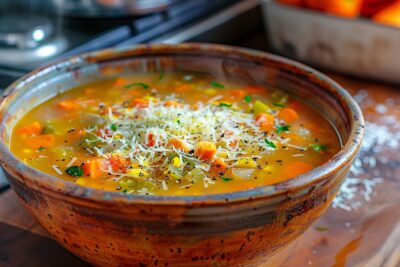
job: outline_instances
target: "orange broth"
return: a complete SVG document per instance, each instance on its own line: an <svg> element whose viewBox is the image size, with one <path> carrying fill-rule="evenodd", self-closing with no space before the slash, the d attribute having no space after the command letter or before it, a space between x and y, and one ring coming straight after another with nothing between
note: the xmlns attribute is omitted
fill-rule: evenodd
<svg viewBox="0 0 400 267"><path fill-rule="evenodd" d="M162 73L158 74L141 74L99 81L70 90L55 97L32 109L15 126L12 134L11 149L14 154L28 165L48 174L86 186L109 191L151 195L199 195L232 192L278 183L302 174L328 161L340 148L340 142L334 128L315 110L279 90L229 81L220 81L207 74Z"/></svg>

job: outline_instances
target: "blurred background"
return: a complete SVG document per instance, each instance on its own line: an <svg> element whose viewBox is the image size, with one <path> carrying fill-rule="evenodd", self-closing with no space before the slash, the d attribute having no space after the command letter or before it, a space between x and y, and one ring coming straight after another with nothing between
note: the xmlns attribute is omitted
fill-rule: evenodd
<svg viewBox="0 0 400 267"><path fill-rule="evenodd" d="M389 81L399 82L400 78L392 77L399 70L395 67L398 56L395 52L400 43L400 35L396 26L400 26L400 2L395 0L151 0L2 0L0 4L0 88L3 88L25 73L37 67L61 58L84 52L111 47L120 47L142 43L165 42L171 43L190 42L213 42L253 47L259 49L271 51L318 66L336 70L346 73Z"/></svg>

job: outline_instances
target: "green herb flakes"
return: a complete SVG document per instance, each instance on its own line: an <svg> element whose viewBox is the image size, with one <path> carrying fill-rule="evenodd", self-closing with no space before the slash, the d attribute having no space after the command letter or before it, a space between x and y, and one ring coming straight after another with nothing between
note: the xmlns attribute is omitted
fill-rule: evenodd
<svg viewBox="0 0 400 267"><path fill-rule="evenodd" d="M83 174L83 169L78 166L72 166L68 168L67 168L65 172L69 175L75 177L81 177Z"/></svg>
<svg viewBox="0 0 400 267"><path fill-rule="evenodd" d="M235 179L232 178L224 177L223 177L220 178L225 182L229 182Z"/></svg>
<svg viewBox="0 0 400 267"><path fill-rule="evenodd" d="M45 147L41 146L38 148L38 151L42 151L46 149Z"/></svg>
<svg viewBox="0 0 400 267"><path fill-rule="evenodd" d="M215 88L224 89L225 88L224 85L221 84L215 81L211 81L213 82L210 82L210 85Z"/></svg>
<svg viewBox="0 0 400 267"><path fill-rule="evenodd" d="M327 145L321 144L312 144L309 146L317 152L324 151L328 149Z"/></svg>
<svg viewBox="0 0 400 267"><path fill-rule="evenodd" d="M141 87L146 90L150 88L150 86L144 83L138 82L136 83L132 83L125 86L124 87L128 89L135 87Z"/></svg>
<svg viewBox="0 0 400 267"><path fill-rule="evenodd" d="M290 129L290 125L279 125L275 128L277 128L276 132L279 134L283 132L288 132Z"/></svg>
<svg viewBox="0 0 400 267"><path fill-rule="evenodd" d="M117 125L113 123L113 124L110 125L110 129L113 131L116 131L117 129Z"/></svg>
<svg viewBox="0 0 400 267"><path fill-rule="evenodd" d="M286 106L284 104L280 103L273 103L273 105L277 107L283 108Z"/></svg>
<svg viewBox="0 0 400 267"><path fill-rule="evenodd" d="M232 104L222 102L218 105L221 107L228 107L228 108L232 107Z"/></svg>
<svg viewBox="0 0 400 267"><path fill-rule="evenodd" d="M276 149L276 145L271 141L270 141L267 139L264 140L267 145L272 148Z"/></svg>
<svg viewBox="0 0 400 267"><path fill-rule="evenodd" d="M244 101L248 103L251 101L252 97L249 95L248 95L244 97Z"/></svg>

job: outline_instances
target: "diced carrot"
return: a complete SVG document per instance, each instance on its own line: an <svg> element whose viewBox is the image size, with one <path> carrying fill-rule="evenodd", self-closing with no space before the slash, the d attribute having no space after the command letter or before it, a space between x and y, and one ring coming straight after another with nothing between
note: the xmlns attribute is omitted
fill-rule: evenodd
<svg viewBox="0 0 400 267"><path fill-rule="evenodd" d="M278 118L283 120L288 123L294 122L295 121L299 119L299 115L298 114L294 109L288 108L284 108L279 111Z"/></svg>
<svg viewBox="0 0 400 267"><path fill-rule="evenodd" d="M57 105L60 108L67 111L71 111L79 109L79 106L76 101L72 100L65 100L58 102Z"/></svg>
<svg viewBox="0 0 400 267"><path fill-rule="evenodd" d="M44 134L42 135L32 136L27 138L25 141L28 146L32 148L47 147L53 146L55 141L55 136L51 134Z"/></svg>
<svg viewBox="0 0 400 267"><path fill-rule="evenodd" d="M195 151L195 155L199 157L199 159L207 161L209 161L213 158L215 154L217 149L215 144L211 142L207 142L203 141L198 143L196 148Z"/></svg>
<svg viewBox="0 0 400 267"><path fill-rule="evenodd" d="M123 86L127 84L127 80L124 78L120 77L116 79L114 83L115 86Z"/></svg>
<svg viewBox="0 0 400 267"><path fill-rule="evenodd" d="M130 104L130 107L145 108L149 106L149 104L148 100L143 99L139 98L136 98L132 100Z"/></svg>
<svg viewBox="0 0 400 267"><path fill-rule="evenodd" d="M177 93L183 93L188 91L191 87L189 84L182 84L178 86L173 90Z"/></svg>
<svg viewBox="0 0 400 267"><path fill-rule="evenodd" d="M229 143L230 148L231 147L233 147L237 145L238 141L238 139L235 139L233 140Z"/></svg>
<svg viewBox="0 0 400 267"><path fill-rule="evenodd" d="M147 136L146 144L148 147L152 147L156 145L155 137L154 134L150 133Z"/></svg>
<svg viewBox="0 0 400 267"><path fill-rule="evenodd" d="M169 100L165 102L164 106L167 107L179 107L180 105L180 103L176 102L178 101Z"/></svg>
<svg viewBox="0 0 400 267"><path fill-rule="evenodd" d="M269 121L264 121L260 123L260 129L265 132L272 131L274 128L275 127L273 122Z"/></svg>
<svg viewBox="0 0 400 267"><path fill-rule="evenodd" d="M284 174L290 178L300 175L309 171L314 167L310 164L298 161L294 162L292 162L287 165L284 169Z"/></svg>
<svg viewBox="0 0 400 267"><path fill-rule="evenodd" d="M273 122L274 120L274 116L270 114L264 113L260 113L256 115L255 119L257 123L260 123L264 121L269 121Z"/></svg>
<svg viewBox="0 0 400 267"><path fill-rule="evenodd" d="M245 91L256 94L261 94L266 92L266 89L262 87L258 86L247 86L245 89Z"/></svg>
<svg viewBox="0 0 400 267"><path fill-rule="evenodd" d="M399 27L400 27L400 1L398 1L393 4L387 7L376 14L371 18L376 22L392 26Z"/></svg>
<svg viewBox="0 0 400 267"><path fill-rule="evenodd" d="M246 91L238 89L233 89L235 90L231 90L230 89L229 94L232 96L236 98L242 99L246 94Z"/></svg>
<svg viewBox="0 0 400 267"><path fill-rule="evenodd" d="M258 114L257 114L255 118L256 121L259 125L261 130L266 132L270 131L274 129L274 116L270 114L262 113Z"/></svg>
<svg viewBox="0 0 400 267"><path fill-rule="evenodd" d="M121 173L125 173L126 171L127 160L124 158L118 155L114 155L109 159L109 163L113 171L114 172Z"/></svg>
<svg viewBox="0 0 400 267"><path fill-rule="evenodd" d="M188 146L184 142L180 140L175 138L171 138L168 142L168 145L170 145L179 150L181 150L185 152L188 152L189 150Z"/></svg>
<svg viewBox="0 0 400 267"><path fill-rule="evenodd" d="M227 168L227 166L225 162L220 158L218 158L212 163L211 172L214 172L218 174L221 173L225 173Z"/></svg>
<svg viewBox="0 0 400 267"><path fill-rule="evenodd" d="M94 159L90 160L87 160L84 164L83 168L83 172L85 176L89 176L94 179L97 179L102 177L103 175L102 169L106 169L107 167L107 163L105 159Z"/></svg>
<svg viewBox="0 0 400 267"><path fill-rule="evenodd" d="M19 134L25 134L29 135L33 134L38 135L42 132L43 128L42 127L38 121L33 122L25 126L18 129L17 132Z"/></svg>

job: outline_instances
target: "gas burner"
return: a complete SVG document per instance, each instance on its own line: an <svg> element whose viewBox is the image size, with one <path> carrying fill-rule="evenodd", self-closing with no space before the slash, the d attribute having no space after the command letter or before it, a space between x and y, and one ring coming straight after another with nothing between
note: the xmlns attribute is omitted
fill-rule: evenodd
<svg viewBox="0 0 400 267"><path fill-rule="evenodd" d="M54 34L54 28L51 22L47 19L43 17L34 16L30 16L27 18L23 18L17 15L9 16L0 16L0 46L15 47L21 49L28 49L37 47L44 42Z"/></svg>
<svg viewBox="0 0 400 267"><path fill-rule="evenodd" d="M22 17L15 14L14 15L4 16L0 16L0 56L2 65L11 66L32 66L36 64L61 53L68 47L65 38L55 35L52 21L44 17L34 16Z"/></svg>

